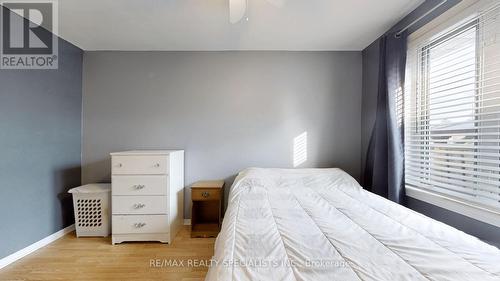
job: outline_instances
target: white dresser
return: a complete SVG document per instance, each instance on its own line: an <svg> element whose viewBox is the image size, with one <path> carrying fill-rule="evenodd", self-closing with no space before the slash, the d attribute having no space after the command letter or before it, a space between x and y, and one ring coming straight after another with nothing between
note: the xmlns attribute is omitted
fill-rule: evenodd
<svg viewBox="0 0 500 281"><path fill-rule="evenodd" d="M112 243L114 244L126 241L159 241L165 243L170 243L180 229L183 223L183 207L184 167L184 150L169 150L139 151L111 152L112 166Z"/></svg>

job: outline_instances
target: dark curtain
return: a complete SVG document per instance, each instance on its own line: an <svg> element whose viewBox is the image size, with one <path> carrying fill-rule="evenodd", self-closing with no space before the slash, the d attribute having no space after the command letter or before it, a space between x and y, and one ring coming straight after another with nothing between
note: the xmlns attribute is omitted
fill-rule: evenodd
<svg viewBox="0 0 500 281"><path fill-rule="evenodd" d="M383 36L380 40L379 73L378 86L377 107L375 125L371 135L366 159L366 165L364 178L366 189L400 204L404 203L404 164L403 129L402 114L398 114L398 106L402 112L403 105L402 100L402 92L404 88L404 82L406 62L407 42L407 33L405 32L398 36L392 33Z"/></svg>

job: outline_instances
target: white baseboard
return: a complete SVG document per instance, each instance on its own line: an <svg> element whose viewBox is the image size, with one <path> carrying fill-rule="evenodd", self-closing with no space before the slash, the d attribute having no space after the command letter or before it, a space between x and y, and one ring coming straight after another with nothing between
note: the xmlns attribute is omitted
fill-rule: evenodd
<svg viewBox="0 0 500 281"><path fill-rule="evenodd" d="M75 225L73 224L61 230L44 238L10 255L1 259L0 260L0 269L20 259L41 248L51 243L69 233L75 230Z"/></svg>
<svg viewBox="0 0 500 281"><path fill-rule="evenodd" d="M191 225L191 219L184 219L184 225Z"/></svg>

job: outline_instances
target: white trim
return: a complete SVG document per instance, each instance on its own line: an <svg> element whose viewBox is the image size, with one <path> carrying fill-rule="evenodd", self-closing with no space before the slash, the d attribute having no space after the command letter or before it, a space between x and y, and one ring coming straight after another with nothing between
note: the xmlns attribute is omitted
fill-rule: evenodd
<svg viewBox="0 0 500 281"><path fill-rule="evenodd" d="M44 238L6 257L0 259L0 269L24 257L45 246L49 244L71 232L75 230L75 225L73 224L61 230Z"/></svg>
<svg viewBox="0 0 500 281"><path fill-rule="evenodd" d="M479 206L464 200L458 199L428 191L409 186L406 186L406 195L415 199L417 199L457 213L469 217L495 226L500 227L500 211L489 209L485 207Z"/></svg>
<svg viewBox="0 0 500 281"><path fill-rule="evenodd" d="M184 219L184 225L191 225L191 219Z"/></svg>
<svg viewBox="0 0 500 281"><path fill-rule="evenodd" d="M436 36L440 33L463 21L467 18L472 16L481 10L493 5L498 0L462 0L462 1L442 14L409 35L408 40L408 49L411 49L432 37Z"/></svg>

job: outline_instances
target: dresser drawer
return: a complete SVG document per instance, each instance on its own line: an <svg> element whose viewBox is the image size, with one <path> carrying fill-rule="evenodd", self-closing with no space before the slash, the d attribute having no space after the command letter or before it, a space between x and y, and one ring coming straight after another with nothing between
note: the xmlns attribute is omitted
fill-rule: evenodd
<svg viewBox="0 0 500 281"><path fill-rule="evenodd" d="M113 195L167 195L168 176L164 175L151 175L147 176L133 175L130 176L126 175L119 175L115 176L112 176L112 191Z"/></svg>
<svg viewBox="0 0 500 281"><path fill-rule="evenodd" d="M168 233L169 229L168 216L166 215L112 215L112 224L113 234L123 234L146 233Z"/></svg>
<svg viewBox="0 0 500 281"><path fill-rule="evenodd" d="M168 170L168 156L150 155L117 155L112 157L112 175L121 175L125 174L136 175L150 175L167 174Z"/></svg>
<svg viewBox="0 0 500 281"><path fill-rule="evenodd" d="M195 188L197 189L192 189L191 196L192 194L192 200L197 201L221 200L221 191L220 189L208 188Z"/></svg>
<svg viewBox="0 0 500 281"><path fill-rule="evenodd" d="M113 214L168 214L167 203L167 196L112 196Z"/></svg>

